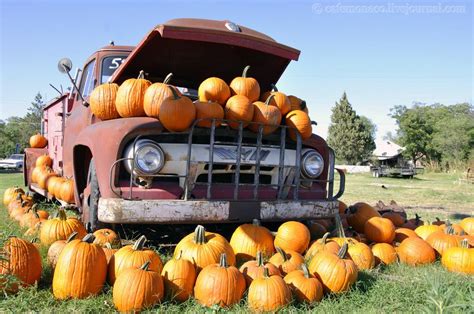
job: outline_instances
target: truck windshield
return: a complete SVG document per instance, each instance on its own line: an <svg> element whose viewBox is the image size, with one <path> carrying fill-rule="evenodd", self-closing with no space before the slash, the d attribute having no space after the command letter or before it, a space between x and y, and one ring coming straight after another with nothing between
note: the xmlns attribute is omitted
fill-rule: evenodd
<svg viewBox="0 0 474 314"><path fill-rule="evenodd" d="M10 158L10 159L17 160L23 160L23 155L19 154L13 154L15 155L11 155Z"/></svg>
<svg viewBox="0 0 474 314"><path fill-rule="evenodd" d="M101 75L100 84L104 83L108 81L115 71L123 62L126 58L126 56L121 55L123 56L110 56L103 58L102 63L102 71Z"/></svg>

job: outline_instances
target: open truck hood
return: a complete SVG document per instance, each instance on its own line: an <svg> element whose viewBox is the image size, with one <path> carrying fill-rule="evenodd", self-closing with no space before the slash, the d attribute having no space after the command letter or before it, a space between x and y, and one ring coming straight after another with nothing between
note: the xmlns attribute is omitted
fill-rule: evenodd
<svg viewBox="0 0 474 314"><path fill-rule="evenodd" d="M144 70L148 74L147 78L152 81L162 81L168 73L173 73L173 78L170 82L174 85L196 89L203 80L212 76L219 77L229 83L235 76L240 76L244 67L250 64L249 76L256 78L260 83L262 91L269 90L271 83L276 83L291 60L297 60L300 52L293 48L278 43L270 37L240 25L240 31L232 31L225 25L230 21L219 21L199 19L176 19L157 26L140 42L114 74L110 81L120 84L128 78L137 77L140 70Z"/></svg>

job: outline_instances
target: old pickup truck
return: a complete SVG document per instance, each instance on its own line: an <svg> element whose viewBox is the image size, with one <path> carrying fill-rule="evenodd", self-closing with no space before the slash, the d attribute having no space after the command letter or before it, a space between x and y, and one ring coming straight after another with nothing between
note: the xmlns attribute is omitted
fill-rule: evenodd
<svg viewBox="0 0 474 314"><path fill-rule="evenodd" d="M303 142L299 136L295 142L287 136L288 126L282 125L272 135L264 135L239 128L235 130L224 125L205 129L193 125L189 131L180 133L166 132L158 119L147 117L125 118L103 121L92 115L87 98L96 85L106 82L114 82L119 84L143 70L151 82L163 81L167 73L174 73L172 84L178 87L183 94L195 100L199 83L208 77L215 76L229 82L247 65L252 65L252 76L258 80L263 91L271 89L271 84L277 82L290 62L298 59L300 51L277 42L269 36L229 21L220 21L197 19L174 19L153 28L136 47L109 45L93 53L74 77L70 72L72 66L69 60L60 61L60 69L68 74L74 86L70 91L50 101L44 108L44 129L49 145L43 149L26 149L24 179L30 190L48 197L48 192L31 182L31 173L36 157L47 152L54 160L53 169L64 176L75 178L75 204L84 222L95 228L100 224L214 224L246 222L256 218L265 222L300 221L333 216L338 209L338 199L344 191L344 173L334 168L334 152L321 137L315 134ZM152 177L151 185L140 185L139 176ZM335 170L341 175L337 192L334 188Z"/></svg>

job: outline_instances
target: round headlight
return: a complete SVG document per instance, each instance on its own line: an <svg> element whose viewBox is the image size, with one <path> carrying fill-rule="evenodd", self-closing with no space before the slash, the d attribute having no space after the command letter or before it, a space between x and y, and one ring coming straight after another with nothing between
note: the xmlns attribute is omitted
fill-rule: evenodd
<svg viewBox="0 0 474 314"><path fill-rule="evenodd" d="M134 162L134 168L136 173L143 175L150 175L154 174L158 172L162 169L164 165L165 159L163 151L158 144L150 140L145 139L141 140L138 140L135 146L135 151L132 143L126 150L124 156L131 159L125 161L125 165L128 171L131 172L132 162Z"/></svg>
<svg viewBox="0 0 474 314"><path fill-rule="evenodd" d="M301 165L302 165L302 171L303 175L307 177L312 179L316 178L321 175L322 172L324 168L324 160L322 156L317 152L314 150L310 150L303 154Z"/></svg>

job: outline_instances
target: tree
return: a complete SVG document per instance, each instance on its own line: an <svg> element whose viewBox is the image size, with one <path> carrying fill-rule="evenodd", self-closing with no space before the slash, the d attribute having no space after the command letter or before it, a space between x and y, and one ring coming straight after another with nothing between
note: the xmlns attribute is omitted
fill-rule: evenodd
<svg viewBox="0 0 474 314"><path fill-rule="evenodd" d="M348 100L345 91L339 102L338 101L332 109L331 122L328 132L328 144L334 149L338 160L350 164L354 164L366 160L371 156L372 152L375 148L375 143L374 141L376 129L375 125L367 118L358 116Z"/></svg>

